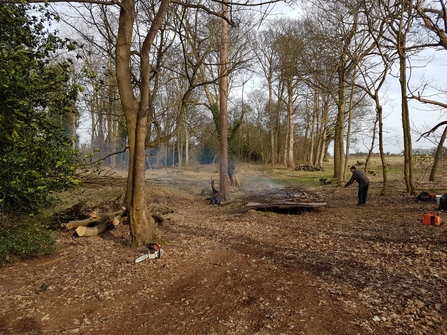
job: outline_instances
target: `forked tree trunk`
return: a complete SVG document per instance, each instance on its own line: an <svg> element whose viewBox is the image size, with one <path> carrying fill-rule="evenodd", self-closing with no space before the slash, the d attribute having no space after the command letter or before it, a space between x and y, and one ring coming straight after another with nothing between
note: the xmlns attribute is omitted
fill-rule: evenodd
<svg viewBox="0 0 447 335"><path fill-rule="evenodd" d="M131 198L129 202L129 222L131 234L131 245L138 246L153 241L155 234L155 223L151 216L147 215L147 209L144 190L145 184L145 143L147 124L147 113L141 112L141 110L137 121L135 146L133 163L128 167L133 169L133 178L131 186Z"/></svg>
<svg viewBox="0 0 447 335"><path fill-rule="evenodd" d="M140 101L137 100L132 84L131 57L131 50L136 0L121 0L118 35L116 50L116 71L118 87L125 116L129 139L129 159L128 177L125 202L125 206L128 210L131 236L131 245L138 246L152 241L155 235L155 223L153 219L147 212L144 189L145 183L145 141L147 133L147 128L150 106L150 87L149 83L151 70L149 57L152 44L166 14L170 0L162 0L143 43L140 53L141 57L140 66Z"/></svg>

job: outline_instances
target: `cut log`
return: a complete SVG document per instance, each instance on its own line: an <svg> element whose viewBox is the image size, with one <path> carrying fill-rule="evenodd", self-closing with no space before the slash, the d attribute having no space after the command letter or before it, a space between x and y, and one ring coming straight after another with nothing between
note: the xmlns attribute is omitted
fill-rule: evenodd
<svg viewBox="0 0 447 335"><path fill-rule="evenodd" d="M231 200L229 201L224 201L220 202L221 207L222 206L225 206L233 204L237 204L244 205L245 201L243 200Z"/></svg>
<svg viewBox="0 0 447 335"><path fill-rule="evenodd" d="M99 213L93 212L92 215L93 218L93 214L96 219L96 221L112 220L118 217L119 218L121 218L125 213L125 209L123 206L123 209L115 212L109 213Z"/></svg>
<svg viewBox="0 0 447 335"><path fill-rule="evenodd" d="M119 224L122 217L123 217L125 213L125 209L124 206L122 210L110 213L99 213L95 212L95 211L90 214L90 218L85 219L83 220L75 221L71 221L66 224L62 224L61 226L65 227L69 230L74 229L80 227L85 227L94 222L100 222L110 220L112 220L112 222L115 226Z"/></svg>
<svg viewBox="0 0 447 335"><path fill-rule="evenodd" d="M96 222L97 221L91 218L88 218L88 219L76 221L71 221L66 224L61 224L61 226L65 226L68 230L74 229L81 226L86 226L91 223L94 222Z"/></svg>
<svg viewBox="0 0 447 335"><path fill-rule="evenodd" d="M91 236L95 236L104 232L108 230L110 223L109 221L105 221L101 222L97 225L93 227L87 227L81 226L76 229L76 233L80 236L90 237Z"/></svg>
<svg viewBox="0 0 447 335"><path fill-rule="evenodd" d="M153 204L150 204L148 208L148 212L152 217L158 221L162 222L166 219L164 215L175 212L173 210L173 209L168 206L159 204Z"/></svg>

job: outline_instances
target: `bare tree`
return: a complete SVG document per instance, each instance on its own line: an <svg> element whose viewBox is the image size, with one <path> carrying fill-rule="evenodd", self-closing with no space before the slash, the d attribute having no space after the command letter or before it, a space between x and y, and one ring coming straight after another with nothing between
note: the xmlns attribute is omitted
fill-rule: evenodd
<svg viewBox="0 0 447 335"><path fill-rule="evenodd" d="M424 26L428 31L432 37L433 41L431 40L427 41L426 47L433 48L440 47L447 51L447 2L444 0L432 1L416 0L415 7L418 19L422 20ZM433 164L430 175L430 181L435 181L437 169L443 150L443 148L447 134L447 128L445 128L440 138L436 151ZM447 108L447 104L440 101L435 101L431 99L424 98L423 92L418 92L417 96L412 93L410 97L423 103L426 103L443 108ZM430 130L427 134L427 136L432 132Z"/></svg>
<svg viewBox="0 0 447 335"><path fill-rule="evenodd" d="M426 29L433 33L435 41L437 38L437 43L432 43L431 46L439 46L447 50L447 2L444 0L433 1L421 0L416 0L415 8L418 16L423 22Z"/></svg>
<svg viewBox="0 0 447 335"><path fill-rule="evenodd" d="M298 76L299 60L300 53L303 48L303 43L298 37L295 23L291 20L285 20L277 23L282 27L274 42L274 46L277 51L279 60L277 69L278 75L278 79L283 82L286 94L284 101L287 113L285 150L284 159L285 165L290 168L295 167L294 154L295 132L294 126L295 122L295 116L297 93L297 88L300 81Z"/></svg>
<svg viewBox="0 0 447 335"><path fill-rule="evenodd" d="M79 2L118 7L119 11L115 53L116 69L116 78L123 110L125 115L128 135L129 159L128 175L125 202L125 206L128 212L131 235L131 244L137 246L154 240L155 228L154 220L148 215L145 200L145 150L147 145L148 129L150 125L156 124L154 105L155 94L154 83L151 79L158 77L157 66L161 60L154 51L156 39L162 27L171 4L201 9L211 15L218 16L230 24L232 18L224 12L215 11L211 5L195 4L173 0L162 0L155 2L138 2L134 0L108 1L98 0L78 0L72 2ZM136 26L138 9L150 9L148 20ZM141 43L135 43L134 35L138 31L141 35ZM67 0L54 0L48 2L71 2ZM253 4L242 4L249 6L262 4L257 3ZM30 2L41 2L41 0L33 0ZM233 7L239 3L231 3ZM139 46L136 51L133 46ZM222 74L226 76L225 70Z"/></svg>
<svg viewBox="0 0 447 335"><path fill-rule="evenodd" d="M352 86L353 74L358 63L362 61L364 57L370 53L373 48L367 33L362 27L364 20L360 12L360 7L357 1L326 1L314 0L308 12L306 24L313 29L307 28L309 39L314 39L320 43L320 48L332 63L331 71L326 71L323 76L314 76L314 85L331 95L337 107L337 115L335 120L334 141L334 175L338 186L343 186L345 161L345 129L349 106L348 102L349 92L348 88Z"/></svg>
<svg viewBox="0 0 447 335"><path fill-rule="evenodd" d="M254 47L256 58L259 62L259 66L263 76L267 80L268 94L268 98L267 107L269 120L268 125L270 137L271 164L275 165L277 161L277 149L276 151L280 129L276 128L279 117L277 112L278 108L274 108L273 93L274 71L277 67L278 57L274 47L275 33L272 26L264 30L260 31L257 37L254 41Z"/></svg>
<svg viewBox="0 0 447 335"><path fill-rule="evenodd" d="M364 0L362 3L364 14L367 20L367 28L374 42L375 48L374 52L365 58L365 62L359 64L360 75L358 84L361 89L365 91L374 102L376 113L376 119L374 123L373 141L370 152L370 154L372 150L377 126L380 158L381 157L383 181L381 194L386 196L388 183L386 156L384 150L383 107L381 101L381 97L380 93L386 81L387 76L393 63L391 50L385 49L382 45L386 27L385 21L382 20L383 17L380 9L373 5L368 0ZM368 163L368 158L366 164Z"/></svg>

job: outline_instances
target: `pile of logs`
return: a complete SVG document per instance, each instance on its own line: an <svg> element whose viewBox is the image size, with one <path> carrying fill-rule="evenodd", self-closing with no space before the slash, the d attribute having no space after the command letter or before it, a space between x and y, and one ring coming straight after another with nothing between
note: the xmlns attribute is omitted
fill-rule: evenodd
<svg viewBox="0 0 447 335"><path fill-rule="evenodd" d="M326 202L320 199L318 194L302 189L294 187L285 187L283 188L274 188L266 190L262 192L257 192L247 197L245 206L246 208L261 209L287 208L289 209L326 207L327 206Z"/></svg>
<svg viewBox="0 0 447 335"><path fill-rule="evenodd" d="M327 178L320 178L319 181L321 185L324 185L331 184L332 180Z"/></svg>
<svg viewBox="0 0 447 335"><path fill-rule="evenodd" d="M305 164L301 164L297 166L296 166L294 170L297 171L301 171L299 170L306 171L324 171L323 167L320 165L313 165Z"/></svg>
<svg viewBox="0 0 447 335"><path fill-rule="evenodd" d="M108 230L112 227L118 225L126 212L124 206L122 209L116 212L110 213L97 213L95 210L91 213L89 218L82 220L75 221L71 221L65 224L60 225L68 230L76 229L75 230L78 236L94 236L102 233Z"/></svg>
<svg viewBox="0 0 447 335"><path fill-rule="evenodd" d="M86 237L91 236L95 236L113 228L119 224L126 216L126 208L122 206L121 210L109 213L100 213L96 211L90 212L90 217L82 220L77 220L62 224L60 225L68 230L75 229L77 235ZM153 217L156 222L160 223L167 219L163 216L174 211L171 208L167 206L159 204L150 204L148 208L148 213Z"/></svg>

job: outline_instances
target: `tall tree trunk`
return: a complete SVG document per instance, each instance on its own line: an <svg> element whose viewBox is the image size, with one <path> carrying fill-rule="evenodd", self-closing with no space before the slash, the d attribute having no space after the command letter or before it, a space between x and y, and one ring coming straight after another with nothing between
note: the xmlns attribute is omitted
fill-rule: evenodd
<svg viewBox="0 0 447 335"><path fill-rule="evenodd" d="M318 115L318 95L316 91L314 91L313 104L312 111L310 117L310 128L311 126L310 135L310 145L309 164L316 165L317 149L317 144L316 135L318 131L319 116Z"/></svg>
<svg viewBox="0 0 447 335"><path fill-rule="evenodd" d="M126 121L129 139L129 164L125 203L128 212L131 236L131 245L138 246L153 240L155 235L155 222L147 212L144 189L145 185L145 141L147 133L147 126L151 115L152 103L150 99L149 83L151 70L149 58L151 47L157 32L160 28L171 0L162 0L157 13L146 36L141 50L140 85L140 102L136 99L133 89L131 76L130 61L133 27L135 16L135 0L121 0L121 6L116 50L117 74L117 81Z"/></svg>
<svg viewBox="0 0 447 335"><path fill-rule="evenodd" d="M223 18L222 23L221 41L220 60L220 76L219 85L220 107L220 191L220 197L222 201L229 200L228 179L228 122L227 118L228 86L228 54L229 32L229 26L227 21ZM228 7L225 0L222 5L223 17L228 18Z"/></svg>
<svg viewBox="0 0 447 335"><path fill-rule="evenodd" d="M273 86L271 77L270 74L267 80L268 82L268 111L269 115L270 137L270 142L271 158L271 162L273 166L276 164L276 153L275 126L275 122L276 118L275 117L276 113L274 113L273 104Z"/></svg>
<svg viewBox="0 0 447 335"><path fill-rule="evenodd" d="M401 106L404 147L404 178L406 185L407 192L411 194L415 194L415 186L413 180L412 144L411 130L409 106L407 96L407 88L406 61L405 40L406 39L402 38L398 45L399 60L399 64L400 70L399 79L401 91Z"/></svg>
<svg viewBox="0 0 447 335"><path fill-rule="evenodd" d="M293 168L294 166L294 121L293 98L293 91L291 87L291 83L289 83L287 90L287 131L285 155L285 163L288 168Z"/></svg>
<svg viewBox="0 0 447 335"><path fill-rule="evenodd" d="M436 176L437 168L442 157L444 146L445 140L447 136L447 127L445 127L440 140L437 147L436 152L434 156L434 160L429 179L430 181L434 181L436 180Z"/></svg>
<svg viewBox="0 0 447 335"><path fill-rule="evenodd" d="M337 186L343 186L343 173L342 169L344 168L344 127L346 107L346 94L345 77L344 66L339 64L340 68L338 74L338 88L337 105L338 109L335 127L334 152L334 176L337 181Z"/></svg>
<svg viewBox="0 0 447 335"><path fill-rule="evenodd" d="M383 136L383 109L380 103L380 101L377 92L375 96L375 97L377 113L379 126L379 150L381 159L382 167L383 183L382 188L381 195L386 195L387 193L388 180L387 175L387 166L384 149Z"/></svg>
<svg viewBox="0 0 447 335"><path fill-rule="evenodd" d="M277 163L281 163L285 161L283 160L282 159L281 151L282 141L279 139L282 137L281 116L281 103L277 103L275 109L276 124L275 125L275 135L274 133L275 139L275 145L276 143L275 151L276 159Z"/></svg>
<svg viewBox="0 0 447 335"><path fill-rule="evenodd" d="M373 150L375 145L375 141L377 132L377 127L379 119L378 118L376 114L376 118L374 121L373 126L373 130L372 132L370 149L368 151L367 157L366 157L364 169L365 169L366 172L368 170L368 166L371 159L372 153L373 155Z"/></svg>
<svg viewBox="0 0 447 335"><path fill-rule="evenodd" d="M187 124L185 124L185 138L184 136L185 144L185 165L188 166L189 166L189 132L187 126Z"/></svg>
<svg viewBox="0 0 447 335"><path fill-rule="evenodd" d="M346 133L346 140L345 159L342 171L342 179L345 180L346 176L346 172L348 163L349 155L351 140L351 136L352 122L353 114L354 94L354 86L351 86L351 91L349 105L348 122L348 127Z"/></svg>
<svg viewBox="0 0 447 335"><path fill-rule="evenodd" d="M318 142L318 164L321 165L323 164L325 155L326 155L327 145L327 136L328 138L327 129L328 125L329 107L329 96L327 95L323 97L323 98L321 110L322 110L319 135Z"/></svg>

